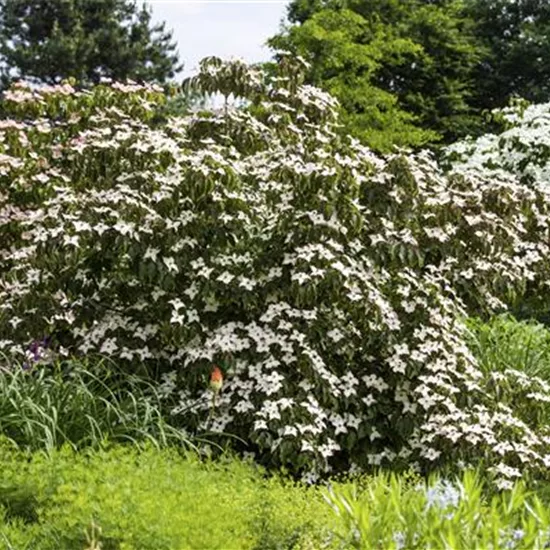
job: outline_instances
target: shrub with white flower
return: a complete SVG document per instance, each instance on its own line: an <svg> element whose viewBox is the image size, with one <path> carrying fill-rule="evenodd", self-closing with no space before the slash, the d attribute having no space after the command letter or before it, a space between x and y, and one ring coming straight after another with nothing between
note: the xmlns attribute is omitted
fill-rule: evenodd
<svg viewBox="0 0 550 550"><path fill-rule="evenodd" d="M410 465L428 469L462 458L466 463L483 457L502 466L499 475L521 468L544 472L550 460L547 434L535 431L506 404L499 405L466 345L461 317L468 311L502 309L529 287L543 288L548 276L548 198L543 192L506 180L444 174L429 155L377 158L367 147L338 138L335 99L317 89L300 84L301 59L284 57L269 75L241 63L207 59L193 85L237 99L218 110L196 113L158 125L154 114L166 99L158 88L133 84L104 84L83 92L65 86L31 90L21 85L6 93L3 108L11 117L0 122L0 353L23 358L32 342L48 336L50 349L77 355L101 353L128 370L141 363L163 372L162 390L179 402L173 411L199 430L225 431L243 438L268 463L287 466L312 478L334 469ZM223 369L224 385L212 413L207 378L214 364Z"/></svg>
<svg viewBox="0 0 550 550"><path fill-rule="evenodd" d="M456 171L482 173L493 177L508 178L513 175L521 179L523 183L548 185L550 179L550 103L538 104L530 104L524 100L515 100L507 108L493 110L493 117L501 123L502 131L498 134L487 134L475 139L469 138L448 146L444 151L444 158Z"/></svg>

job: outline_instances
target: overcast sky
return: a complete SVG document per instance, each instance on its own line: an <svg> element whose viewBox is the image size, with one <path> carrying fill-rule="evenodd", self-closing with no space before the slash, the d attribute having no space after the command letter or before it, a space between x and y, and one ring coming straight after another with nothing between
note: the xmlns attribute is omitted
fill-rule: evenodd
<svg viewBox="0 0 550 550"><path fill-rule="evenodd" d="M146 0L151 7L154 22L166 21L167 28L174 30L173 36L178 46L180 58L184 65L183 77L195 72L200 60L204 57L214 55L224 58L239 57L249 62L263 61L270 58L270 51L265 45L266 40L278 31L281 21L285 16L288 0Z"/></svg>

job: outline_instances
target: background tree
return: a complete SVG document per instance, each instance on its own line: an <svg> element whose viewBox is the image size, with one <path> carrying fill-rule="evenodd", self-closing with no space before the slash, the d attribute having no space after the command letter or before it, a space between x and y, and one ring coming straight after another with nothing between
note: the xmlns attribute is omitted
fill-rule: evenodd
<svg viewBox="0 0 550 550"><path fill-rule="evenodd" d="M391 60L396 65L409 63L421 53L419 47L410 40L399 36L392 28L376 18L370 20L351 10L337 7L328 7L315 13L300 25L291 26L282 34L272 39L270 43L273 47L294 52L306 58L312 65L307 76L309 82L325 89L338 98L342 106L342 120L345 130L362 139L377 150L386 151L393 145L420 145L437 138L437 133L419 128L413 115L400 107L396 94L378 85L376 81L385 64ZM301 11L297 21L302 18Z"/></svg>
<svg viewBox="0 0 550 550"><path fill-rule="evenodd" d="M328 90L340 99L348 131L362 138L375 149L384 150L390 145L418 145L423 143L427 131L448 143L467 135L480 135L488 130L486 111L505 106L512 96L520 96L537 103L550 100L550 49L547 38L550 31L550 5L543 0L295 0L289 6L288 17L290 25L270 43L304 55L312 65L308 78L310 82ZM394 132L401 123L406 123L406 132ZM380 112L392 121L389 125Z"/></svg>
<svg viewBox="0 0 550 550"><path fill-rule="evenodd" d="M282 47L305 56L312 66L308 78L310 82L326 89L336 96L342 104L347 130L366 141L373 148L384 151L395 145L420 145L443 138L449 140L476 129L475 113L468 103L474 87L472 72L482 58L483 48L474 35L472 22L463 15L464 3L460 0L443 0L431 2L415 0L296 0L289 6L288 17L291 24L270 42L273 47Z"/></svg>
<svg viewBox="0 0 550 550"><path fill-rule="evenodd" d="M15 78L24 78L50 84L72 76L80 83L97 83L102 76L120 80L129 78L147 81L165 82L181 69L171 33L166 31L164 23L151 26L151 12L145 5L140 7L132 0L0 0L0 56L2 63L2 79L5 85Z"/></svg>
<svg viewBox="0 0 550 550"><path fill-rule="evenodd" d="M475 76L476 90L475 105L480 108L492 109L504 107L512 96L522 97L533 103L542 103L550 100L550 45L548 38L550 31L550 4L545 0L467 0L467 15L476 22L476 34L487 47L487 54L481 64L477 67Z"/></svg>

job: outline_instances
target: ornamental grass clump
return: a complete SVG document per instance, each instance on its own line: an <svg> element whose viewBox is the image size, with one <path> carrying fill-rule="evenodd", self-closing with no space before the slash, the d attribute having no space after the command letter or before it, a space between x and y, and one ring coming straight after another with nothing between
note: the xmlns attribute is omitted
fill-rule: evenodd
<svg viewBox="0 0 550 550"><path fill-rule="evenodd" d="M468 348L463 316L503 309L528 295L544 292L549 270L549 202L546 194L512 181L443 173L430 155L378 157L357 142L339 138L336 100L301 81L302 60L281 54L281 62L269 74L243 64L207 59L190 86L228 97L224 108L171 119L163 126L152 122L166 98L155 88L137 85L101 85L83 92L57 87L35 90L19 87L5 94L0 163L0 351L23 359L31 342L49 334L49 350L79 355L104 354L129 373L137 362L162 375L160 392L178 402L172 410L190 430L231 433L267 465L285 466L312 479L339 469L361 470L381 466L427 469L487 459L503 488L524 471L544 476L550 463L548 431L516 416L513 404L498 403L489 380ZM213 408L209 377L214 364L223 371L224 381ZM536 393L527 402L547 398Z"/></svg>
<svg viewBox="0 0 550 550"><path fill-rule="evenodd" d="M74 361L63 361L47 366L22 367L17 364L0 371L0 435L18 448L50 452L57 448L65 446L80 450L88 447L98 448L106 444L127 443L142 445L147 442L160 448L171 444L188 448L195 448L191 438L182 430L172 424L164 411L165 404L160 397L158 388L149 381L135 375L121 373L106 362L95 364L85 364Z"/></svg>

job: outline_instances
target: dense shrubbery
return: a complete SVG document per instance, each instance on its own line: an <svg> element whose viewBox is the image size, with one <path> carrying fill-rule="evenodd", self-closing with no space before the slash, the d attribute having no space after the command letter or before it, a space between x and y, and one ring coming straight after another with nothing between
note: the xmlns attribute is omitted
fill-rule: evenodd
<svg viewBox="0 0 550 550"><path fill-rule="evenodd" d="M178 397L189 428L224 430L245 439L264 461L314 475L342 468L362 469L374 465L432 467L487 457L505 486L528 464L531 472L544 472L550 461L546 431L515 415L511 406L497 403L491 383L469 351L461 316L466 312L494 311L544 287L549 269L547 196L542 190L478 175L446 175L428 155L380 159L356 142L343 143L334 131L337 123L334 98L300 83L300 60L283 58L276 73L267 75L243 65L207 60L193 85L246 100L246 108L230 106L154 125L155 110L165 99L155 88L128 84L103 85L83 93L66 86L36 90L19 87L6 94L4 108L11 118L2 122L0 192L0 350L26 361L41 357L38 342L47 336L49 350L59 354L106 354L128 370L142 362L163 375L162 393ZM215 362L225 370L226 382L212 425L205 377ZM539 392L526 397L528 402L548 399Z"/></svg>
<svg viewBox="0 0 550 550"><path fill-rule="evenodd" d="M475 139L460 141L448 147L445 152L446 162L451 162L454 171L479 174L495 179L508 180L518 178L524 183L536 186L547 186L550 178L550 103L528 105L525 101L515 101L507 108L494 111L493 116L505 126L502 134L487 134Z"/></svg>
<svg viewBox="0 0 550 550"><path fill-rule="evenodd" d="M331 544L332 513L324 502L318 489L308 489L273 478L268 480L252 465L229 460L216 463L201 463L192 456L182 457L176 451L150 449L140 452L125 447L76 454L66 449L47 456L41 453L31 455L14 451L3 445L0 449L0 540L4 548L52 550L99 549L105 550L124 549L156 550L193 549L245 550L294 549L311 550L338 546Z"/></svg>

